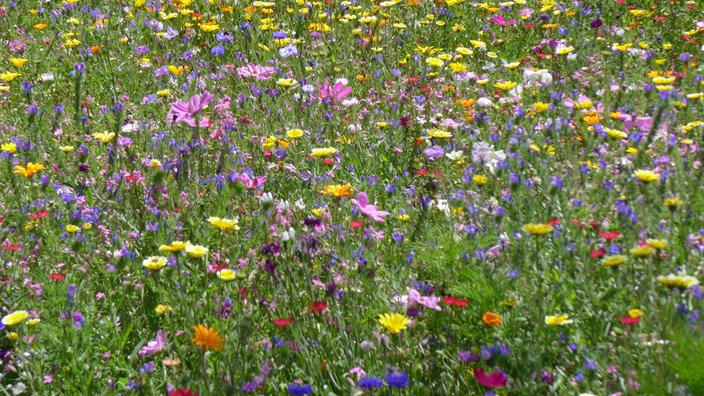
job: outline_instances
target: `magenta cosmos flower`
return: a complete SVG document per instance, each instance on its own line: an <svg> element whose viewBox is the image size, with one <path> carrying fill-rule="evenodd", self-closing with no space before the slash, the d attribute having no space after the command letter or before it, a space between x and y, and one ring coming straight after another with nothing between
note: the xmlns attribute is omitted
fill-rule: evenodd
<svg viewBox="0 0 704 396"><path fill-rule="evenodd" d="M494 371L491 375L487 376L483 368L478 368L474 370L474 376L477 381L483 386L488 389L492 389L500 387L504 387L506 383L508 378L506 374L500 370Z"/></svg>

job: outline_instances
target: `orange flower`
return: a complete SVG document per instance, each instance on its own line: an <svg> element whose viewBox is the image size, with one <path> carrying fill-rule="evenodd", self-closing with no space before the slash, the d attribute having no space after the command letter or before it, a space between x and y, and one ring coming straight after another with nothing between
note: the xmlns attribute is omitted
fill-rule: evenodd
<svg viewBox="0 0 704 396"><path fill-rule="evenodd" d="M17 164L13 173L22 175L26 178L30 178L40 171L45 169L45 165L38 163L28 162L25 168Z"/></svg>
<svg viewBox="0 0 704 396"><path fill-rule="evenodd" d="M483 315L482 320L485 325L489 327L497 326L501 325L501 316L495 313L491 312L487 312Z"/></svg>
<svg viewBox="0 0 704 396"><path fill-rule="evenodd" d="M225 341L220 335L220 333L216 330L201 325L191 327L194 331L194 335L191 342L197 346L201 346L206 349L211 349L217 351L221 351Z"/></svg>
<svg viewBox="0 0 704 396"><path fill-rule="evenodd" d="M351 197L352 193L352 187L350 183L345 184L329 185L324 186L322 193L324 195L332 195L336 198L340 198L344 196Z"/></svg>

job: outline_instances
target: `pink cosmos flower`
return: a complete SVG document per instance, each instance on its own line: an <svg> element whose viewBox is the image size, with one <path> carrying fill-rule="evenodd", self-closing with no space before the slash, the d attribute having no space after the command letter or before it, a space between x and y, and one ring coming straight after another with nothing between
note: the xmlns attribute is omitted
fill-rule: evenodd
<svg viewBox="0 0 704 396"><path fill-rule="evenodd" d="M165 346L166 341L162 330L160 328L157 332L156 339L147 343L147 345L142 347L138 354L140 356L152 356L159 352L161 352Z"/></svg>
<svg viewBox="0 0 704 396"><path fill-rule="evenodd" d="M170 112L167 115L167 121L175 124L181 122L183 122L192 127L196 127L195 115L199 113L203 109L212 101L213 97L209 92L205 92L202 96L198 94L191 97L188 103L179 101L172 104ZM213 124L207 117L203 117L198 123L198 127L207 127Z"/></svg>
<svg viewBox="0 0 704 396"><path fill-rule="evenodd" d="M270 66L265 66L257 65L250 63L245 66L236 68L237 73L240 78L251 77L257 80L266 80L270 79L272 74L275 73L275 68Z"/></svg>
<svg viewBox="0 0 704 396"><path fill-rule="evenodd" d="M378 222L384 222L383 217L389 215L390 212L379 210L377 206L369 204L369 200L367 194L363 192L359 192L356 199L350 199L359 209L362 214Z"/></svg>

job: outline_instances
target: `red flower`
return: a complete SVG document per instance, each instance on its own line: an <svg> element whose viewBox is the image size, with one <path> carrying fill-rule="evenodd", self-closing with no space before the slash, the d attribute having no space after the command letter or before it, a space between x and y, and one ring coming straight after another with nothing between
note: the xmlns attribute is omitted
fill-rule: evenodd
<svg viewBox="0 0 704 396"><path fill-rule="evenodd" d="M591 258L597 259L602 257L605 255L606 251L606 249L605 248L601 248L597 250L592 250L590 253Z"/></svg>
<svg viewBox="0 0 704 396"><path fill-rule="evenodd" d="M460 307L460 308L465 307L469 304L469 301L457 298L458 297L451 296L450 297L446 297L442 299L442 302L448 305L454 305Z"/></svg>
<svg viewBox="0 0 704 396"><path fill-rule="evenodd" d="M429 173L427 169L420 169L415 171L416 174L421 176L425 176Z"/></svg>
<svg viewBox="0 0 704 396"><path fill-rule="evenodd" d="M474 376L477 381L483 386L488 389L492 389L505 386L508 378L505 373L499 370L494 371L491 375L487 376L483 368L479 368L474 370Z"/></svg>
<svg viewBox="0 0 704 396"><path fill-rule="evenodd" d="M625 315L627 316L621 318L617 318L617 320L623 324L630 326L633 326L639 322L641 318L640 316L634 317L633 317L629 315Z"/></svg>
<svg viewBox="0 0 704 396"><path fill-rule="evenodd" d="M40 220L47 216L48 216L49 212L45 209L42 210L31 214L30 214L29 218L32 220Z"/></svg>
<svg viewBox="0 0 704 396"><path fill-rule="evenodd" d="M601 222L596 221L592 221L591 223L590 221L590 225L594 231L597 231L601 225Z"/></svg>
<svg viewBox="0 0 704 396"><path fill-rule="evenodd" d="M334 160L330 158L326 158L325 160L324 158L324 163L327 165L332 165L334 164Z"/></svg>
<svg viewBox="0 0 704 396"><path fill-rule="evenodd" d="M22 249L24 245L20 244L13 244L6 240L0 246L3 250L10 251L17 251Z"/></svg>
<svg viewBox="0 0 704 396"><path fill-rule="evenodd" d="M290 318L281 318L273 320L273 323L277 326L283 328L287 327L294 322L294 318L292 317L288 317Z"/></svg>
<svg viewBox="0 0 704 396"><path fill-rule="evenodd" d="M312 303L311 302L310 307L313 312L317 312L324 311L326 308L327 310L327 303L323 301L316 301Z"/></svg>
<svg viewBox="0 0 704 396"><path fill-rule="evenodd" d="M557 225L561 223L561 220L558 218L554 218L548 223L552 226L553 226Z"/></svg>
<svg viewBox="0 0 704 396"><path fill-rule="evenodd" d="M620 237L621 235L620 233L616 232L600 232L599 235L607 241L610 241Z"/></svg>
<svg viewBox="0 0 704 396"><path fill-rule="evenodd" d="M0 217L0 224L2 224L4 222L5 218L6 217Z"/></svg>
<svg viewBox="0 0 704 396"><path fill-rule="evenodd" d="M176 389L169 392L169 396L199 396L199 394L194 392L187 388L179 388L181 389Z"/></svg>
<svg viewBox="0 0 704 396"><path fill-rule="evenodd" d="M65 279L66 278L66 274L52 273L53 274L49 274L49 276L52 280L56 281L60 281Z"/></svg>
<svg viewBox="0 0 704 396"><path fill-rule="evenodd" d="M351 226L353 229L357 229L363 226L364 225L364 221L359 220L352 220L351 222Z"/></svg>

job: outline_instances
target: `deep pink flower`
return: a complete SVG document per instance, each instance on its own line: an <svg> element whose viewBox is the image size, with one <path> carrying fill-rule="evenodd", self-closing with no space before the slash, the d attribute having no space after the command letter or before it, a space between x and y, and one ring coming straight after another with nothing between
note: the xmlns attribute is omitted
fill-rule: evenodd
<svg viewBox="0 0 704 396"><path fill-rule="evenodd" d="M213 98L209 92L205 92L202 96L198 94L191 97L188 103L179 101L172 104L170 112L167 115L167 121L174 124L181 122L183 122L192 127L196 127L195 115L197 114L211 102ZM202 117L198 123L198 127L207 127L213 124L207 117Z"/></svg>
<svg viewBox="0 0 704 396"><path fill-rule="evenodd" d="M352 88L345 86L342 82L338 82L332 87L327 79L320 90L320 99L322 100L329 99L334 102L336 101L340 101L347 96L352 92Z"/></svg>
<svg viewBox="0 0 704 396"><path fill-rule="evenodd" d="M384 222L383 217L389 215L390 212L379 210L377 206L369 204L369 200L367 194L363 192L359 192L356 199L350 199L359 209L362 214L373 219L374 220L380 222Z"/></svg>
<svg viewBox="0 0 704 396"><path fill-rule="evenodd" d="M262 186L265 182L267 178L266 176L258 176L251 179L247 174L243 173L239 175L238 180L243 183L244 186L249 189L257 189Z"/></svg>
<svg viewBox="0 0 704 396"><path fill-rule="evenodd" d="M488 389L493 389L499 387L504 387L506 383L508 378L506 374L499 370L494 371L491 375L487 376L483 368L478 368L474 370L474 376L477 381L483 386Z"/></svg>

